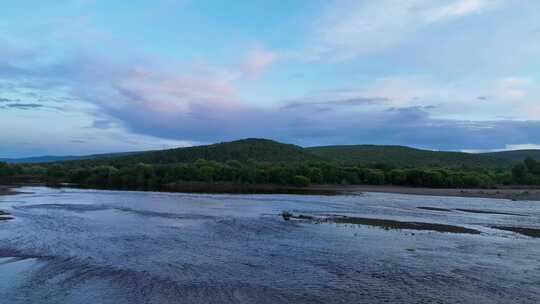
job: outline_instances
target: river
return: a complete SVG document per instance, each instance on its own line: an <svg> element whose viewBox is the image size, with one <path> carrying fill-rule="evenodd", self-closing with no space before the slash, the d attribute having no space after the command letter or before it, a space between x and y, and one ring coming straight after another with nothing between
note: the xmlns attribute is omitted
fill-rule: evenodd
<svg viewBox="0 0 540 304"><path fill-rule="evenodd" d="M108 191L25 187L17 190L27 193L14 196L0 196L0 209L12 214L13 220L0 221L0 303L354 303L540 303L540 239L497 227L522 227L540 229L540 202L372 193L336 196L272 195L213 195L169 193ZM366 224L326 221L327 218L341 216L388 220L410 223L405 230ZM434 223L473 230L479 233L452 233L419 228L418 223ZM285 220L282 215L283 210L306 218Z"/></svg>

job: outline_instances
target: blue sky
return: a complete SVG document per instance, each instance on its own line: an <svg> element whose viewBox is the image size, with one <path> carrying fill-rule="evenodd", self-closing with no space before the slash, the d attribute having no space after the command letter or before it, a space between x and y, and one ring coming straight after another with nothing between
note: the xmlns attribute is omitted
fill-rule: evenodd
<svg viewBox="0 0 540 304"><path fill-rule="evenodd" d="M248 137L265 137L306 146L332 144L399 144L431 149L482 151L540 147L540 4L536 1L485 0L321 1L192 1L188 0L136 1L76 0L40 1L22 0L1 5L0 19L0 157L18 157L49 154L82 154L155 149L215 142Z"/></svg>

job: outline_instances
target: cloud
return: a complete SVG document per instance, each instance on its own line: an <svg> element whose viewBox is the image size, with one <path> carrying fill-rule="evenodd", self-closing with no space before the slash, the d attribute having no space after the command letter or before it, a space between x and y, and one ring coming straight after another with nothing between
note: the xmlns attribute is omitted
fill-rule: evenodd
<svg viewBox="0 0 540 304"><path fill-rule="evenodd" d="M319 41L317 42L319 46L313 50L323 56L331 56L335 59L349 59L353 57L378 51L395 46L404 40L415 31L417 27L414 16L411 12L413 6L403 1L388 1L384 3L368 1L359 2L355 1L350 1L332 8L318 30ZM386 18L381 18L386 15Z"/></svg>
<svg viewBox="0 0 540 304"><path fill-rule="evenodd" d="M240 101L236 96L232 84L214 75L178 75L149 68L135 72L118 72L124 77L117 79L102 79L97 82L87 82L75 92L85 92L81 97L101 107L102 111L133 133L177 140L201 142L214 142L249 137L266 137L305 145L349 143L400 144L423 147L455 150L469 148L495 149L507 144L517 144L525 142L540 142L540 122L503 120L489 121L475 121L435 118L428 112L435 108L431 105L408 107L388 106L388 97L335 99L291 102L282 107L264 108ZM347 109L342 111L333 111L340 108Z"/></svg>
<svg viewBox="0 0 540 304"><path fill-rule="evenodd" d="M497 93L500 97L512 100L520 99L526 96L529 86L532 82L532 80L528 78L524 77L505 77L500 80L498 88Z"/></svg>
<svg viewBox="0 0 540 304"><path fill-rule="evenodd" d="M371 90L331 90L289 102L283 106L262 107L238 97L234 79L216 70L197 65L188 67L111 63L99 60L82 58L34 71L27 70L24 85L31 81L31 86L40 86L44 83L53 83L68 89L71 98L88 102L95 107L94 130L105 130L112 127L121 126L133 134L169 140L173 142L214 142L249 137L265 137L304 145L361 143L414 145L420 147L457 150L464 149L497 149L509 144L540 143L540 121L488 120L482 121L436 118L431 113L435 107L429 101L452 90L438 92L437 87L426 91L418 89L407 91L408 96L402 95L403 83L410 85L410 81L397 81L387 79ZM411 98L415 96L421 97L410 106L396 103L394 98ZM41 104L20 104L11 106L25 109L41 107Z"/></svg>
<svg viewBox="0 0 540 304"><path fill-rule="evenodd" d="M381 97L359 97L357 98L352 98L336 100L317 101L309 102L310 101L291 102L281 107L282 110L287 109L293 109L303 107L309 107L324 106L333 108L345 106L349 107L351 106L368 105L386 103L391 100L389 98Z"/></svg>
<svg viewBox="0 0 540 304"><path fill-rule="evenodd" d="M111 121L106 119L95 119L92 124L92 128L101 129L109 129L114 127L114 122Z"/></svg>
<svg viewBox="0 0 540 304"><path fill-rule="evenodd" d="M270 67L279 57L277 53L260 47L257 47L249 52L247 56L242 64L242 68L243 72L250 76L256 76L258 75Z"/></svg>
<svg viewBox="0 0 540 304"><path fill-rule="evenodd" d="M457 18L473 14L481 13L482 12L499 7L504 3L504 1L496 0L458 0L442 6L427 9L424 13L426 20L431 22L435 22L449 19L453 18Z"/></svg>
<svg viewBox="0 0 540 304"><path fill-rule="evenodd" d="M249 137L266 137L305 145L366 143L415 145L420 147L444 149L459 149L474 148L493 149L525 143L540 144L540 117L531 117L530 122L505 119L466 119L467 115L476 111L490 110L501 96L512 96L512 90L524 91L533 82L523 77L502 77L495 90L489 90L491 84L466 79L460 82L432 77L438 70L422 73L422 66L430 63L430 58L420 51L427 49L431 55L436 55L436 64L448 61L451 66L454 60L475 70L477 66L469 62L479 60L476 53L465 58L455 58L433 50L449 48L446 52L453 52L461 45L468 53L468 44L448 42L434 48L435 43L448 37L428 41L431 45L417 45L408 52L385 53L416 38L434 24L480 14L485 8L478 6L435 6L434 1L388 1L385 5L371 1L354 1L337 9L329 23L323 23L320 30L321 38L315 52L339 59L355 58L369 54L363 61L371 64L370 58L380 59L387 53L391 70L384 70L375 76L369 74L372 70L366 71L368 81L347 90L331 90L293 99L280 104L261 106L257 99L245 100L239 92L239 74L258 75L282 57L276 53L262 48L256 48L249 53L239 70L210 67L200 63L178 65L170 63L161 64L148 60L109 61L92 56L74 56L62 61L44 60L38 64L25 64L28 60L20 53L10 51L12 60L0 57L0 80L7 81L22 92L35 91L42 100L84 101L92 107L88 124L95 133L124 128L125 134L170 142L212 142ZM41 104L9 101L13 108L25 109L40 108ZM46 90L60 90L68 99L59 99L47 94ZM490 97L489 107L480 108L476 106L484 94ZM443 8L446 13L433 20L425 15ZM362 66L350 65L355 75L364 73ZM368 57L378 52L383 53L382 57ZM445 1L454 4L466 1ZM397 76L392 76L395 65ZM323 87L332 87L324 82ZM130 142L136 148L137 142ZM320 77L323 82L329 79Z"/></svg>
<svg viewBox="0 0 540 304"><path fill-rule="evenodd" d="M527 150L536 149L540 149L540 144L509 144L511 145L506 145L505 150Z"/></svg>
<svg viewBox="0 0 540 304"><path fill-rule="evenodd" d="M27 110L39 108L43 107L44 106L40 104L30 103L13 103L5 105L6 108L18 109L21 110Z"/></svg>
<svg viewBox="0 0 540 304"><path fill-rule="evenodd" d="M19 43L13 43L12 41L8 41L0 37L0 57L1 57L10 61L17 60L26 60L35 59L38 53L36 50L26 45Z"/></svg>
<svg viewBox="0 0 540 304"><path fill-rule="evenodd" d="M462 18L492 10L502 8L506 1L498 0L462 0L440 1L412 0L406 1L380 0L382 1L336 1L332 3L323 19L316 23L317 28L315 32L315 46L312 46L305 56L313 58L325 57L334 60L346 60L360 56L364 56L394 48L414 39L416 35L421 33L438 23Z"/></svg>
<svg viewBox="0 0 540 304"><path fill-rule="evenodd" d="M87 142L85 140L77 139L73 139L68 142L76 144L83 144Z"/></svg>
<svg viewBox="0 0 540 304"><path fill-rule="evenodd" d="M540 49L537 37L530 29L540 16L534 1L483 0L443 0L439 1L419 0L395 1L391 0L371 1L329 1L321 17L315 18L308 36L307 46L296 52L296 58L309 62L326 62L333 63L358 61L357 66L366 69L392 70L398 73L403 70L427 73L438 73L441 77L450 76L457 78L469 77L481 73L491 75L518 70L529 67Z"/></svg>
<svg viewBox="0 0 540 304"><path fill-rule="evenodd" d="M520 77L515 76L511 77L506 77L500 80L505 86L524 86L529 84L532 82L531 79L530 79L526 77Z"/></svg>
<svg viewBox="0 0 540 304"><path fill-rule="evenodd" d="M0 103L13 102L18 102L21 100L17 99L5 98L0 98Z"/></svg>
<svg viewBox="0 0 540 304"><path fill-rule="evenodd" d="M498 152L505 151L526 150L540 150L540 145L538 144L509 144L504 146L504 148L492 149L465 149L461 150L461 152L472 153L481 153Z"/></svg>

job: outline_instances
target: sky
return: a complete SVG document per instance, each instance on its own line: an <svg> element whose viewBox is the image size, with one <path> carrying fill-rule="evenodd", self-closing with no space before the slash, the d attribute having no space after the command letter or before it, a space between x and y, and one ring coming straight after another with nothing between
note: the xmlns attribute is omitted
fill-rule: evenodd
<svg viewBox="0 0 540 304"><path fill-rule="evenodd" d="M245 1L165 0L146 1L68 0L46 1L19 0L2 3L0 11L0 157L22 157L42 155L75 155L168 148L220 142L250 137L267 138L303 146L346 144L397 144L429 149L477 152L540 147L540 2L535 0L338 0Z"/></svg>

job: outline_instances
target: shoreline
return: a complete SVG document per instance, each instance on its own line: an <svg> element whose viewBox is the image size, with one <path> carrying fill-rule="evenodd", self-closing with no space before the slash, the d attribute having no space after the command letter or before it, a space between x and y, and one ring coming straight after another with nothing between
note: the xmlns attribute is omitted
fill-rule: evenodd
<svg viewBox="0 0 540 304"><path fill-rule="evenodd" d="M19 194L21 192L13 191L11 187L1 186L0 187L0 196L6 196ZM0 221L4 221L11 220L13 219L12 215L8 212L4 211L5 210L0 209Z"/></svg>
<svg viewBox="0 0 540 304"><path fill-rule="evenodd" d="M310 186L310 188L321 190L327 189L328 190L340 191L343 193L361 193L365 192L386 193L433 196L466 197L486 198L499 199L506 199L516 201L523 201L527 200L534 201L540 201L540 188L508 188L486 189L470 189L448 188L420 188L396 186L381 186L359 185L350 186L328 185L322 185L318 186Z"/></svg>
<svg viewBox="0 0 540 304"><path fill-rule="evenodd" d="M19 194L20 192L12 190L15 187L4 186L0 186L0 196L4 196L13 195Z"/></svg>
<svg viewBox="0 0 540 304"><path fill-rule="evenodd" d="M265 184L210 183L200 182L181 182L167 185L161 189L157 191L162 192L224 194L288 194L311 195L358 195L368 192L431 196L467 197L499 199L506 199L514 201L540 201L540 188L527 187L519 188L503 187L495 189L473 189L469 188L465 189L453 188L421 188L383 185L379 186L373 185L313 185L306 187L293 187ZM24 185L16 186L0 186L0 196L15 195L22 193L13 189ZM151 189L102 189L105 190L134 191L155 191ZM80 187L84 189L100 189L89 187Z"/></svg>

